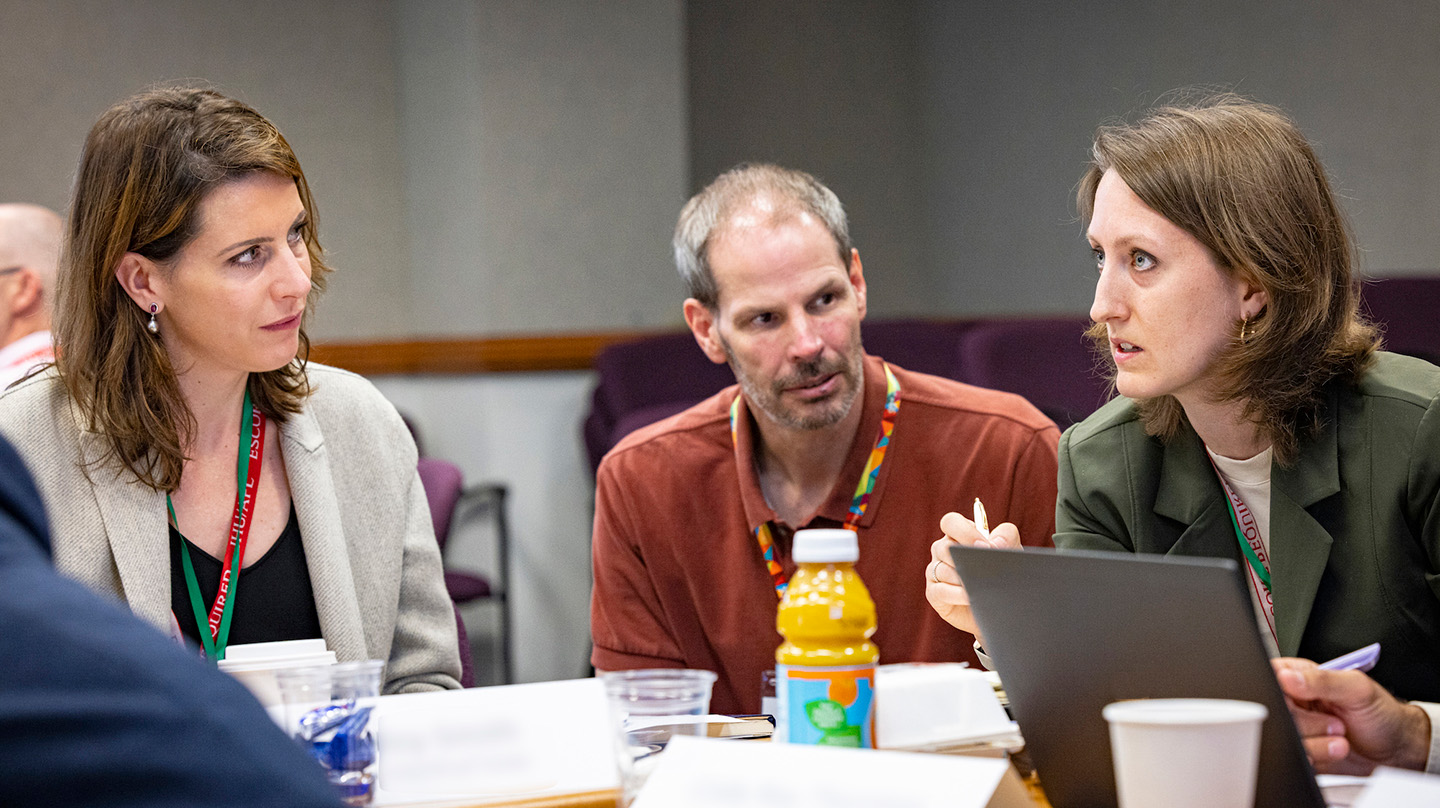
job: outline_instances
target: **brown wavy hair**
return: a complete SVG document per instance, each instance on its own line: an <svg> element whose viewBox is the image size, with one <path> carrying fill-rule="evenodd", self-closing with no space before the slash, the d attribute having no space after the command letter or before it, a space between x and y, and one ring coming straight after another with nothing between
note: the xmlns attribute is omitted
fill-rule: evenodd
<svg viewBox="0 0 1440 808"><path fill-rule="evenodd" d="M1080 183L1076 203L1087 227L1099 180L1112 169L1145 204L1207 246L1227 272L1267 291L1268 303L1242 340L1239 320L1231 343L1211 367L1218 381L1217 400L1243 400L1243 416L1257 424L1272 442L1277 463L1294 463L1300 438L1314 434L1322 424L1325 386L1335 379L1356 380L1369 364L1379 341L1375 328L1360 315L1353 242L1322 165L1294 123L1279 109L1228 93L1157 108L1134 124L1101 125L1095 136L1091 162ZM1136 402L1147 432L1167 440L1179 431L1185 414L1174 397L1163 396ZM1110 352L1104 326L1096 323L1089 331L1107 358Z"/></svg>
<svg viewBox="0 0 1440 808"><path fill-rule="evenodd" d="M261 171L293 179L310 222L303 236L310 255L312 278L296 358L278 370L251 374L247 384L254 406L279 423L299 411L310 390L304 370L310 348L305 326L329 272L316 233L316 208L299 161L281 133L253 108L208 88L158 87L129 98L104 112L86 139L75 184L57 288L56 321L57 371L88 429L105 436L109 450L100 462L116 461L153 490L174 491L178 486L195 423L165 349L145 328L149 318L124 291L114 272L126 252L134 252L171 271L179 252L199 234L201 203L219 186Z"/></svg>

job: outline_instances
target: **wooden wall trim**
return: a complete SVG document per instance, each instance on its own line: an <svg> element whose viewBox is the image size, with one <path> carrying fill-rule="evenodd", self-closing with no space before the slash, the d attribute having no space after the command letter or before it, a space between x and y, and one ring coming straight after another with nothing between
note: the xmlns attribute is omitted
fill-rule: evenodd
<svg viewBox="0 0 1440 808"><path fill-rule="evenodd" d="M664 330L631 330L586 333L477 338L428 339L358 342L327 342L313 345L310 358L314 361L343 368L366 376L396 374L466 374L590 369L598 352L610 344L677 332Z"/></svg>

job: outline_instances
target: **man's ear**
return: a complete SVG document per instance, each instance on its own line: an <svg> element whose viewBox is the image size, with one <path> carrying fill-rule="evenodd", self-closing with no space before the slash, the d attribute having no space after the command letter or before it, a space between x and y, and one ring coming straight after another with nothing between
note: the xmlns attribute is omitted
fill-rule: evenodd
<svg viewBox="0 0 1440 808"><path fill-rule="evenodd" d="M858 313L862 321L866 313L867 303L867 289L863 274L862 264L857 249L852 248L848 276L856 297Z"/></svg>
<svg viewBox="0 0 1440 808"><path fill-rule="evenodd" d="M149 312L152 304L157 305L159 309L164 309L163 290L164 282L154 262L134 252L127 252L122 257L115 268L115 275L118 281L127 294L142 310Z"/></svg>
<svg viewBox="0 0 1440 808"><path fill-rule="evenodd" d="M699 346L709 359L716 364L727 364L728 358L719 337L717 326L717 313L696 299L688 297L683 305L684 318Z"/></svg>
<svg viewBox="0 0 1440 808"><path fill-rule="evenodd" d="M16 274L14 292L9 299L8 304L11 317L27 317L38 313L44 304L43 284L38 273L29 267L24 267Z"/></svg>

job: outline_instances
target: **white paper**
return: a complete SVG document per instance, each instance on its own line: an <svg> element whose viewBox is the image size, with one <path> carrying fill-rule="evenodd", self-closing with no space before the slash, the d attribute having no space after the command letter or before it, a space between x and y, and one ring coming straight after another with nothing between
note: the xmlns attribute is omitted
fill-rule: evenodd
<svg viewBox="0 0 1440 808"><path fill-rule="evenodd" d="M376 803L384 806L457 799L469 805L535 796L576 793L618 788L615 730L602 683L596 678L381 697L377 711L379 777Z"/></svg>
<svg viewBox="0 0 1440 808"><path fill-rule="evenodd" d="M632 808L743 808L761 806L780 808L1005 808L1032 804L1008 760L700 738L681 736L672 739Z"/></svg>
<svg viewBox="0 0 1440 808"><path fill-rule="evenodd" d="M1440 776L1390 768L1380 768L1371 776L1369 784L1355 804L1355 808L1432 808L1440 805Z"/></svg>

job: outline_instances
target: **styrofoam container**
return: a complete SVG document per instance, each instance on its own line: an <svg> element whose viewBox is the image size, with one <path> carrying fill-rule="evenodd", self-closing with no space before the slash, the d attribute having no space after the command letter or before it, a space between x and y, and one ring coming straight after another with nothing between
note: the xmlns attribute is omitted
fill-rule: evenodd
<svg viewBox="0 0 1440 808"><path fill-rule="evenodd" d="M998 701L991 683L985 672L968 668L962 663L908 663L878 666L876 677L876 734L878 747L889 749L923 749L1015 733L1017 728Z"/></svg>

